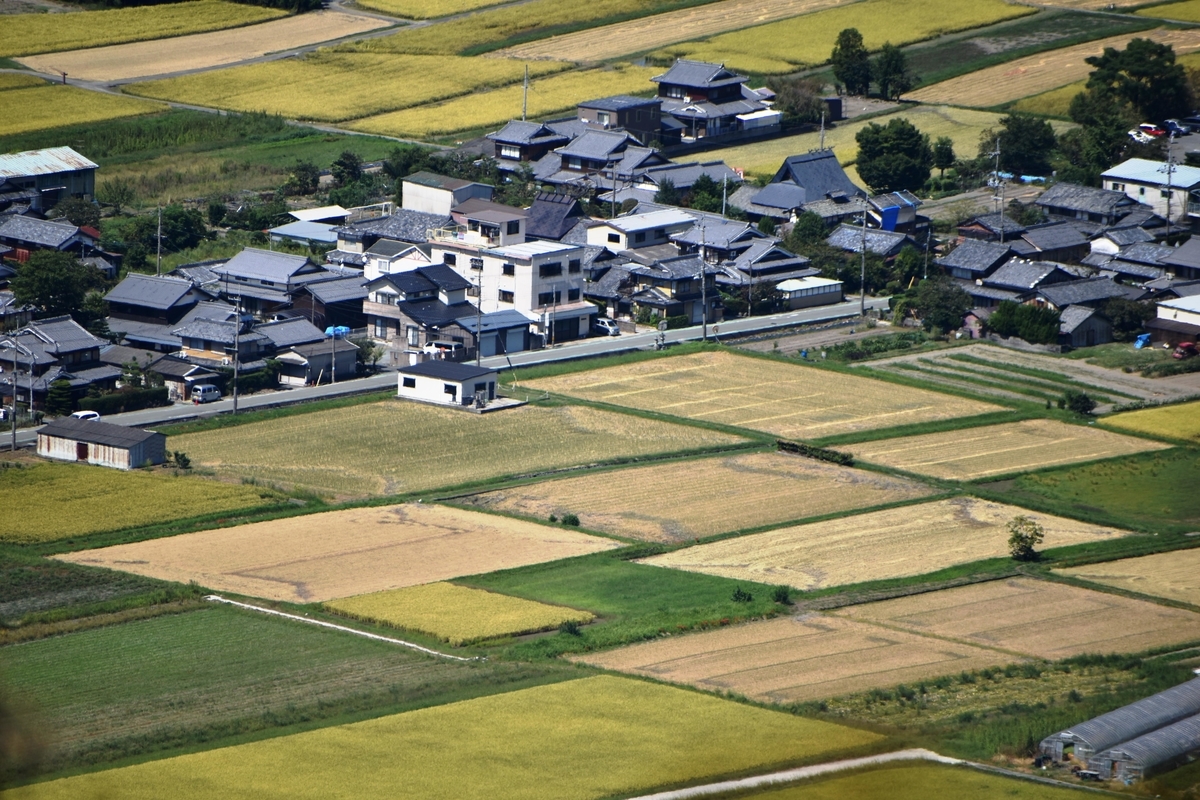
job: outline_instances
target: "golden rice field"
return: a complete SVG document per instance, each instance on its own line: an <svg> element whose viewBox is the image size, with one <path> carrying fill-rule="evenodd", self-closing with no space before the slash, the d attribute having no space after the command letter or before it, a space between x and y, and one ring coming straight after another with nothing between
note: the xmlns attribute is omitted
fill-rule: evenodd
<svg viewBox="0 0 1200 800"><path fill-rule="evenodd" d="M1200 22L1200 0L1185 0L1181 2L1177 2L1140 9L1133 13L1141 16L1159 18L1189 22Z"/></svg>
<svg viewBox="0 0 1200 800"><path fill-rule="evenodd" d="M500 127L511 119L520 117L524 93L523 84L514 84L506 87L482 90L435 105L422 105L350 122L347 127L366 132L397 136L426 137L488 127ZM575 71L531 81L528 96L528 115L534 118L572 109L581 101L614 94L642 92L652 85L649 79L661 70L624 64L596 70ZM520 62L477 58L464 60L485 66L490 63L510 64L519 66ZM533 62L530 72L549 71L548 67L563 62Z"/></svg>
<svg viewBox="0 0 1200 800"><path fill-rule="evenodd" d="M34 87L46 85L46 81L38 76L9 73L0 74L0 91L5 91L14 89Z"/></svg>
<svg viewBox="0 0 1200 800"><path fill-rule="evenodd" d="M1013 578L844 608L830 613L850 619L1052 660L1088 653L1136 653L1163 646L1200 640L1200 614L1189 611L1052 582L1025 578Z"/></svg>
<svg viewBox="0 0 1200 800"><path fill-rule="evenodd" d="M1190 549L1088 565L1074 568L1055 570L1056 573L1147 595L1160 597L1200 606L1200 550Z"/></svg>
<svg viewBox="0 0 1200 800"><path fill-rule="evenodd" d="M607 403L758 430L789 438L810 439L855 431L879 429L904 424L976 415L1003 410L996 405L804 366L720 351L657 359L531 381L528 387Z"/></svg>
<svg viewBox="0 0 1200 800"><path fill-rule="evenodd" d="M7 114L0 116L0 136L4 136L80 124L101 122L112 119L150 114L165 110L166 106L160 103L89 91L67 85L43 83L39 86L11 89L3 93L4 107L21 110L21 114Z"/></svg>
<svg viewBox="0 0 1200 800"><path fill-rule="evenodd" d="M212 514L274 504L283 500L277 493L257 487L223 483L198 477L123 471L66 463L46 463L0 470L0 541L20 543L46 542Z"/></svg>
<svg viewBox="0 0 1200 800"><path fill-rule="evenodd" d="M425 633L457 646L488 639L525 634L555 628L565 622L589 623L595 618L590 612L552 605L443 582L438 582L335 600L324 604L329 610L352 618Z"/></svg>
<svg viewBox="0 0 1200 800"><path fill-rule="evenodd" d="M148 97L245 112L263 111L296 119L336 122L363 117L521 81L526 65L517 61L440 56L416 56L356 53L324 49L298 59L286 59L138 84L128 88L131 92ZM554 61L529 65L532 76L560 71L570 65Z"/></svg>
<svg viewBox="0 0 1200 800"><path fill-rule="evenodd" d="M670 44L762 24L845 4L855 0L723 0L715 3L660 14L645 19L628 21L557 36L497 51L496 56L525 59L558 59L580 61L605 61L625 55L647 51Z"/></svg>
<svg viewBox="0 0 1200 800"><path fill-rule="evenodd" d="M597 676L453 703L380 718L72 777L10 790L11 800L53 800L86 797L171 797L177 800L207 800L213 797L265 800L326 800L332 797L373 799L394 798L401 786L405 797L444 797L450 783L456 800L596 800L733 774L754 773L804 760L820 760L868 747L882 738L877 734L751 706L680 689L612 676Z"/></svg>
<svg viewBox="0 0 1200 800"><path fill-rule="evenodd" d="M21 58L19 62L32 69L46 73L64 70L73 78L84 80L110 81L134 79L176 72L213 68L300 46L319 43L386 26L382 20L334 11L320 10L246 27L175 37L167 47L160 41L138 42Z"/></svg>
<svg viewBox="0 0 1200 800"><path fill-rule="evenodd" d="M1043 4L1047 6L1086 10L1106 10L1111 7L1121 9L1145 4L1142 0L1100 0L1052 0Z"/></svg>
<svg viewBox="0 0 1200 800"><path fill-rule="evenodd" d="M429 19L457 14L499 4L505 0L358 0L357 6L397 17L409 19Z"/></svg>
<svg viewBox="0 0 1200 800"><path fill-rule="evenodd" d="M252 24L286 16L286 11L221 0L192 0L180 3L64 13L35 13L4 16L4 36L0 46L0 58L95 47L126 42L152 40Z"/></svg>
<svg viewBox="0 0 1200 800"><path fill-rule="evenodd" d="M703 544L644 559L642 563L767 584L787 584L802 591L925 574L956 565L1009 556L1007 523L1017 515L1029 516L1045 528L1045 548L1114 540L1128 532L1035 512L1013 506L967 497L956 498L844 517Z"/></svg>
<svg viewBox="0 0 1200 800"><path fill-rule="evenodd" d="M243 525L60 555L62 560L186 583L193 580L208 588L282 601L303 603L326 601L603 551L619 546L614 540L498 516L434 505L410 504L388 507L351 509Z"/></svg>
<svg viewBox="0 0 1200 800"><path fill-rule="evenodd" d="M1200 442L1200 401L1138 410L1105 417L1104 422L1106 426L1136 433L1176 439L1183 439Z"/></svg>
<svg viewBox="0 0 1200 800"><path fill-rule="evenodd" d="M762 74L783 73L827 62L838 34L846 28L857 28L869 49L876 50L887 42L902 45L1034 13L1034 9L1006 3L1001 0L980 0L966 4L948 0L865 0L857 3L717 36L701 41L672 46L659 51L657 55L723 63L734 69Z"/></svg>
<svg viewBox="0 0 1200 800"><path fill-rule="evenodd" d="M1168 448L1170 445L1113 433L1092 426L1074 425L1043 419L1035 419L1013 423L848 445L839 448L862 460L937 478L966 481Z"/></svg>
<svg viewBox="0 0 1200 800"><path fill-rule="evenodd" d="M551 515L576 514L585 528L624 537L651 541L680 542L712 535L922 497L932 490L914 481L838 466L784 452L740 454L634 468L544 482L483 493L458 500L482 508L543 519Z"/></svg>
<svg viewBox="0 0 1200 800"><path fill-rule="evenodd" d="M1075 96L1084 90L1086 86L1086 80L1080 80L1062 87L1031 96L1023 98L1012 105L1012 110L1021 112L1060 117L1068 116L1071 103Z"/></svg>
<svg viewBox="0 0 1200 800"><path fill-rule="evenodd" d="M1001 105L1067 85L1087 78L1092 68L1084 61L1088 57L1098 55L1107 47L1123 49L1132 38L1146 38L1173 46L1177 53L1188 53L1200 49L1200 29L1176 30L1157 29L1133 34L1126 34L1028 56L970 73L917 90L906 95L905 99L926 103L989 107Z"/></svg>
<svg viewBox="0 0 1200 800"><path fill-rule="evenodd" d="M852 620L816 614L808 614L751 623L683 636L676 636L575 657L576 661L611 670L621 671L718 692L734 692L762 702L789 703L809 701L938 677L1017 661L1017 657L968 644L934 640L911 632L891 630Z"/></svg>
<svg viewBox="0 0 1200 800"><path fill-rule="evenodd" d="M394 494L447 487L509 475L567 468L630 457L690 451L740 444L743 440L731 435L580 406L545 407L523 406L498 414L474 415L417 403L387 401L172 437L168 446L188 453L197 464L230 475L304 486L318 491L349 495Z"/></svg>

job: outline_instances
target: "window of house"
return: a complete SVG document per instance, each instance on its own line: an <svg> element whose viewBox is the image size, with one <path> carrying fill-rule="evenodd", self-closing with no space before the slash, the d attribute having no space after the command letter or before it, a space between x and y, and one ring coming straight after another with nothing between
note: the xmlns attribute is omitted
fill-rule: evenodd
<svg viewBox="0 0 1200 800"><path fill-rule="evenodd" d="M685 96L683 87L677 86L668 86L666 90L668 98L682 98Z"/></svg>
<svg viewBox="0 0 1200 800"><path fill-rule="evenodd" d="M639 232L635 234L635 243L644 243L646 239L646 235L645 232Z"/></svg>
<svg viewBox="0 0 1200 800"><path fill-rule="evenodd" d="M581 272L581 260L577 259L570 260L568 265L568 269L570 273L577 273Z"/></svg>
<svg viewBox="0 0 1200 800"><path fill-rule="evenodd" d="M502 265L502 274L511 276L515 274L515 265L511 263L507 263Z"/></svg>
<svg viewBox="0 0 1200 800"><path fill-rule="evenodd" d="M1139 187L1139 196L1140 196L1144 197L1145 193L1145 187Z"/></svg>
<svg viewBox="0 0 1200 800"><path fill-rule="evenodd" d="M538 302L539 306L546 306L559 303L561 302L561 291L556 290L551 292L543 292L538 294Z"/></svg>
<svg viewBox="0 0 1200 800"><path fill-rule="evenodd" d="M1124 191L1124 184L1118 183L1112 183L1112 190L1117 191Z"/></svg>
<svg viewBox="0 0 1200 800"><path fill-rule="evenodd" d="M374 322L375 338L380 339L387 339L388 329L387 321L383 319L377 318Z"/></svg>
<svg viewBox="0 0 1200 800"><path fill-rule="evenodd" d="M578 288L568 289L568 302L579 301L581 292Z"/></svg>
<svg viewBox="0 0 1200 800"><path fill-rule="evenodd" d="M266 280L261 280L261 284L265 286L273 286L276 284L272 281Z"/></svg>
<svg viewBox="0 0 1200 800"><path fill-rule="evenodd" d="M415 388L416 384L415 378L411 377L403 377L402 380L404 388Z"/></svg>
<svg viewBox="0 0 1200 800"><path fill-rule="evenodd" d="M502 158L516 159L519 160L521 155L519 146L503 144L500 149L500 154Z"/></svg>
<svg viewBox="0 0 1200 800"><path fill-rule="evenodd" d="M561 262L547 262L540 265L539 270L539 277L544 278L557 276L562 274L562 266Z"/></svg>
<svg viewBox="0 0 1200 800"><path fill-rule="evenodd" d="M607 236L607 241L610 243L620 243L620 238L619 234L615 233L609 233Z"/></svg>
<svg viewBox="0 0 1200 800"><path fill-rule="evenodd" d="M609 112L599 111L597 114L597 122L602 125L606 125L610 124L610 120L611 118Z"/></svg>
<svg viewBox="0 0 1200 800"><path fill-rule="evenodd" d="M566 165L568 169L578 170L582 169L582 160L578 157L568 156Z"/></svg>
<svg viewBox="0 0 1200 800"><path fill-rule="evenodd" d="M514 303L514 294L512 291L500 290L499 293L499 301L503 303Z"/></svg>
<svg viewBox="0 0 1200 800"><path fill-rule="evenodd" d="M443 263L447 265L454 266L456 265L456 255L448 253L443 255Z"/></svg>
<svg viewBox="0 0 1200 800"><path fill-rule="evenodd" d="M1171 193L1170 191L1166 189L1162 189L1161 192L1161 197L1165 199L1170 197Z"/></svg>
<svg viewBox="0 0 1200 800"><path fill-rule="evenodd" d="M639 109L635 113L635 118L639 122L643 120L643 110Z"/></svg>
<svg viewBox="0 0 1200 800"><path fill-rule="evenodd" d="M470 269L475 270L482 270L484 265L483 259L479 258L470 258Z"/></svg>
<svg viewBox="0 0 1200 800"><path fill-rule="evenodd" d="M406 328L406 340L408 345L414 347L419 346L419 327L411 325Z"/></svg>
<svg viewBox="0 0 1200 800"><path fill-rule="evenodd" d="M519 235L521 230L520 220L513 220L508 222L507 221L506 230L507 235Z"/></svg>
<svg viewBox="0 0 1200 800"><path fill-rule="evenodd" d="M444 386L444 393L453 397L457 396L457 387L455 384L446 383Z"/></svg>
<svg viewBox="0 0 1200 800"><path fill-rule="evenodd" d="M657 239L664 239L668 236L664 228L659 228L654 231L654 237Z"/></svg>

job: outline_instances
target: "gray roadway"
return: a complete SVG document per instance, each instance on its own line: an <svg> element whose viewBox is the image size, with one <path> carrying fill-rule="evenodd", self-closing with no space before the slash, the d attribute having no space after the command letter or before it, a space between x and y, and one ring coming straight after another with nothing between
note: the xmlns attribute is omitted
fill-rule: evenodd
<svg viewBox="0 0 1200 800"><path fill-rule="evenodd" d="M500 369L592 357L628 351L653 349L659 336L665 336L667 345L702 339L702 326L693 326L669 331L626 334L616 337L593 338L510 355L483 359L483 365ZM718 340L752 333L767 332L854 316L859 312L859 300L855 298L839 304L799 310L772 315L731 320L709 326L709 337ZM388 370L373 376L339 383L260 393L239 398L238 411L276 407L309 401L390 389L396 386L396 372ZM183 404L106 416L104 421L135 427L150 427L183 420L208 417L234 411L232 398L200 406ZM18 446L32 445L36 437L35 429L18 430ZM867 298L867 309L887 308L887 298ZM5 446L11 441L6 431L0 440Z"/></svg>

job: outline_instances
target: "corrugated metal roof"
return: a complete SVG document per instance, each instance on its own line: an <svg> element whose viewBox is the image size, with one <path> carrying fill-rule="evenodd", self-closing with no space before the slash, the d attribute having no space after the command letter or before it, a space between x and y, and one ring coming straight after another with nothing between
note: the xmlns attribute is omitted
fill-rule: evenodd
<svg viewBox="0 0 1200 800"><path fill-rule="evenodd" d="M1054 734L1047 741L1057 738L1084 743L1094 754L1200 712L1200 677L1184 683Z"/></svg>
<svg viewBox="0 0 1200 800"><path fill-rule="evenodd" d="M98 165L83 156L69 147L64 146L7 154L0 154L0 178L19 177L48 174L87 169L97 169Z"/></svg>
<svg viewBox="0 0 1200 800"><path fill-rule="evenodd" d="M1148 733L1104 751L1093 758L1099 760L1107 759L1133 762L1144 771L1200 748L1200 713L1188 718Z"/></svg>
<svg viewBox="0 0 1200 800"><path fill-rule="evenodd" d="M163 435L155 432L97 421L90 421L70 417L52 421L39 430L38 434L115 447L132 447L145 441Z"/></svg>
<svg viewBox="0 0 1200 800"><path fill-rule="evenodd" d="M1167 166L1165 162L1138 158L1131 158L1102 173L1102 178L1161 186L1165 187L1168 181ZM1200 168L1173 163L1169 178L1173 189L1192 188L1200 184Z"/></svg>
<svg viewBox="0 0 1200 800"><path fill-rule="evenodd" d="M336 218L346 218L350 213L344 208L339 205L331 205L322 207L306 209L299 209L288 212L289 215L300 221L309 222L313 222Z"/></svg>

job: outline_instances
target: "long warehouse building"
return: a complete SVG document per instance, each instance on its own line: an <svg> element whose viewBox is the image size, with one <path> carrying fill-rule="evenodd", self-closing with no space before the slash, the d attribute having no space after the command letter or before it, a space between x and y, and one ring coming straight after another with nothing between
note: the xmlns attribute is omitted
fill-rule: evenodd
<svg viewBox="0 0 1200 800"><path fill-rule="evenodd" d="M1156 767L1171 764L1189 753L1200 749L1200 713L1153 731L1099 753L1088 760L1088 768L1098 773L1102 779L1120 779L1129 782L1139 780Z"/></svg>

